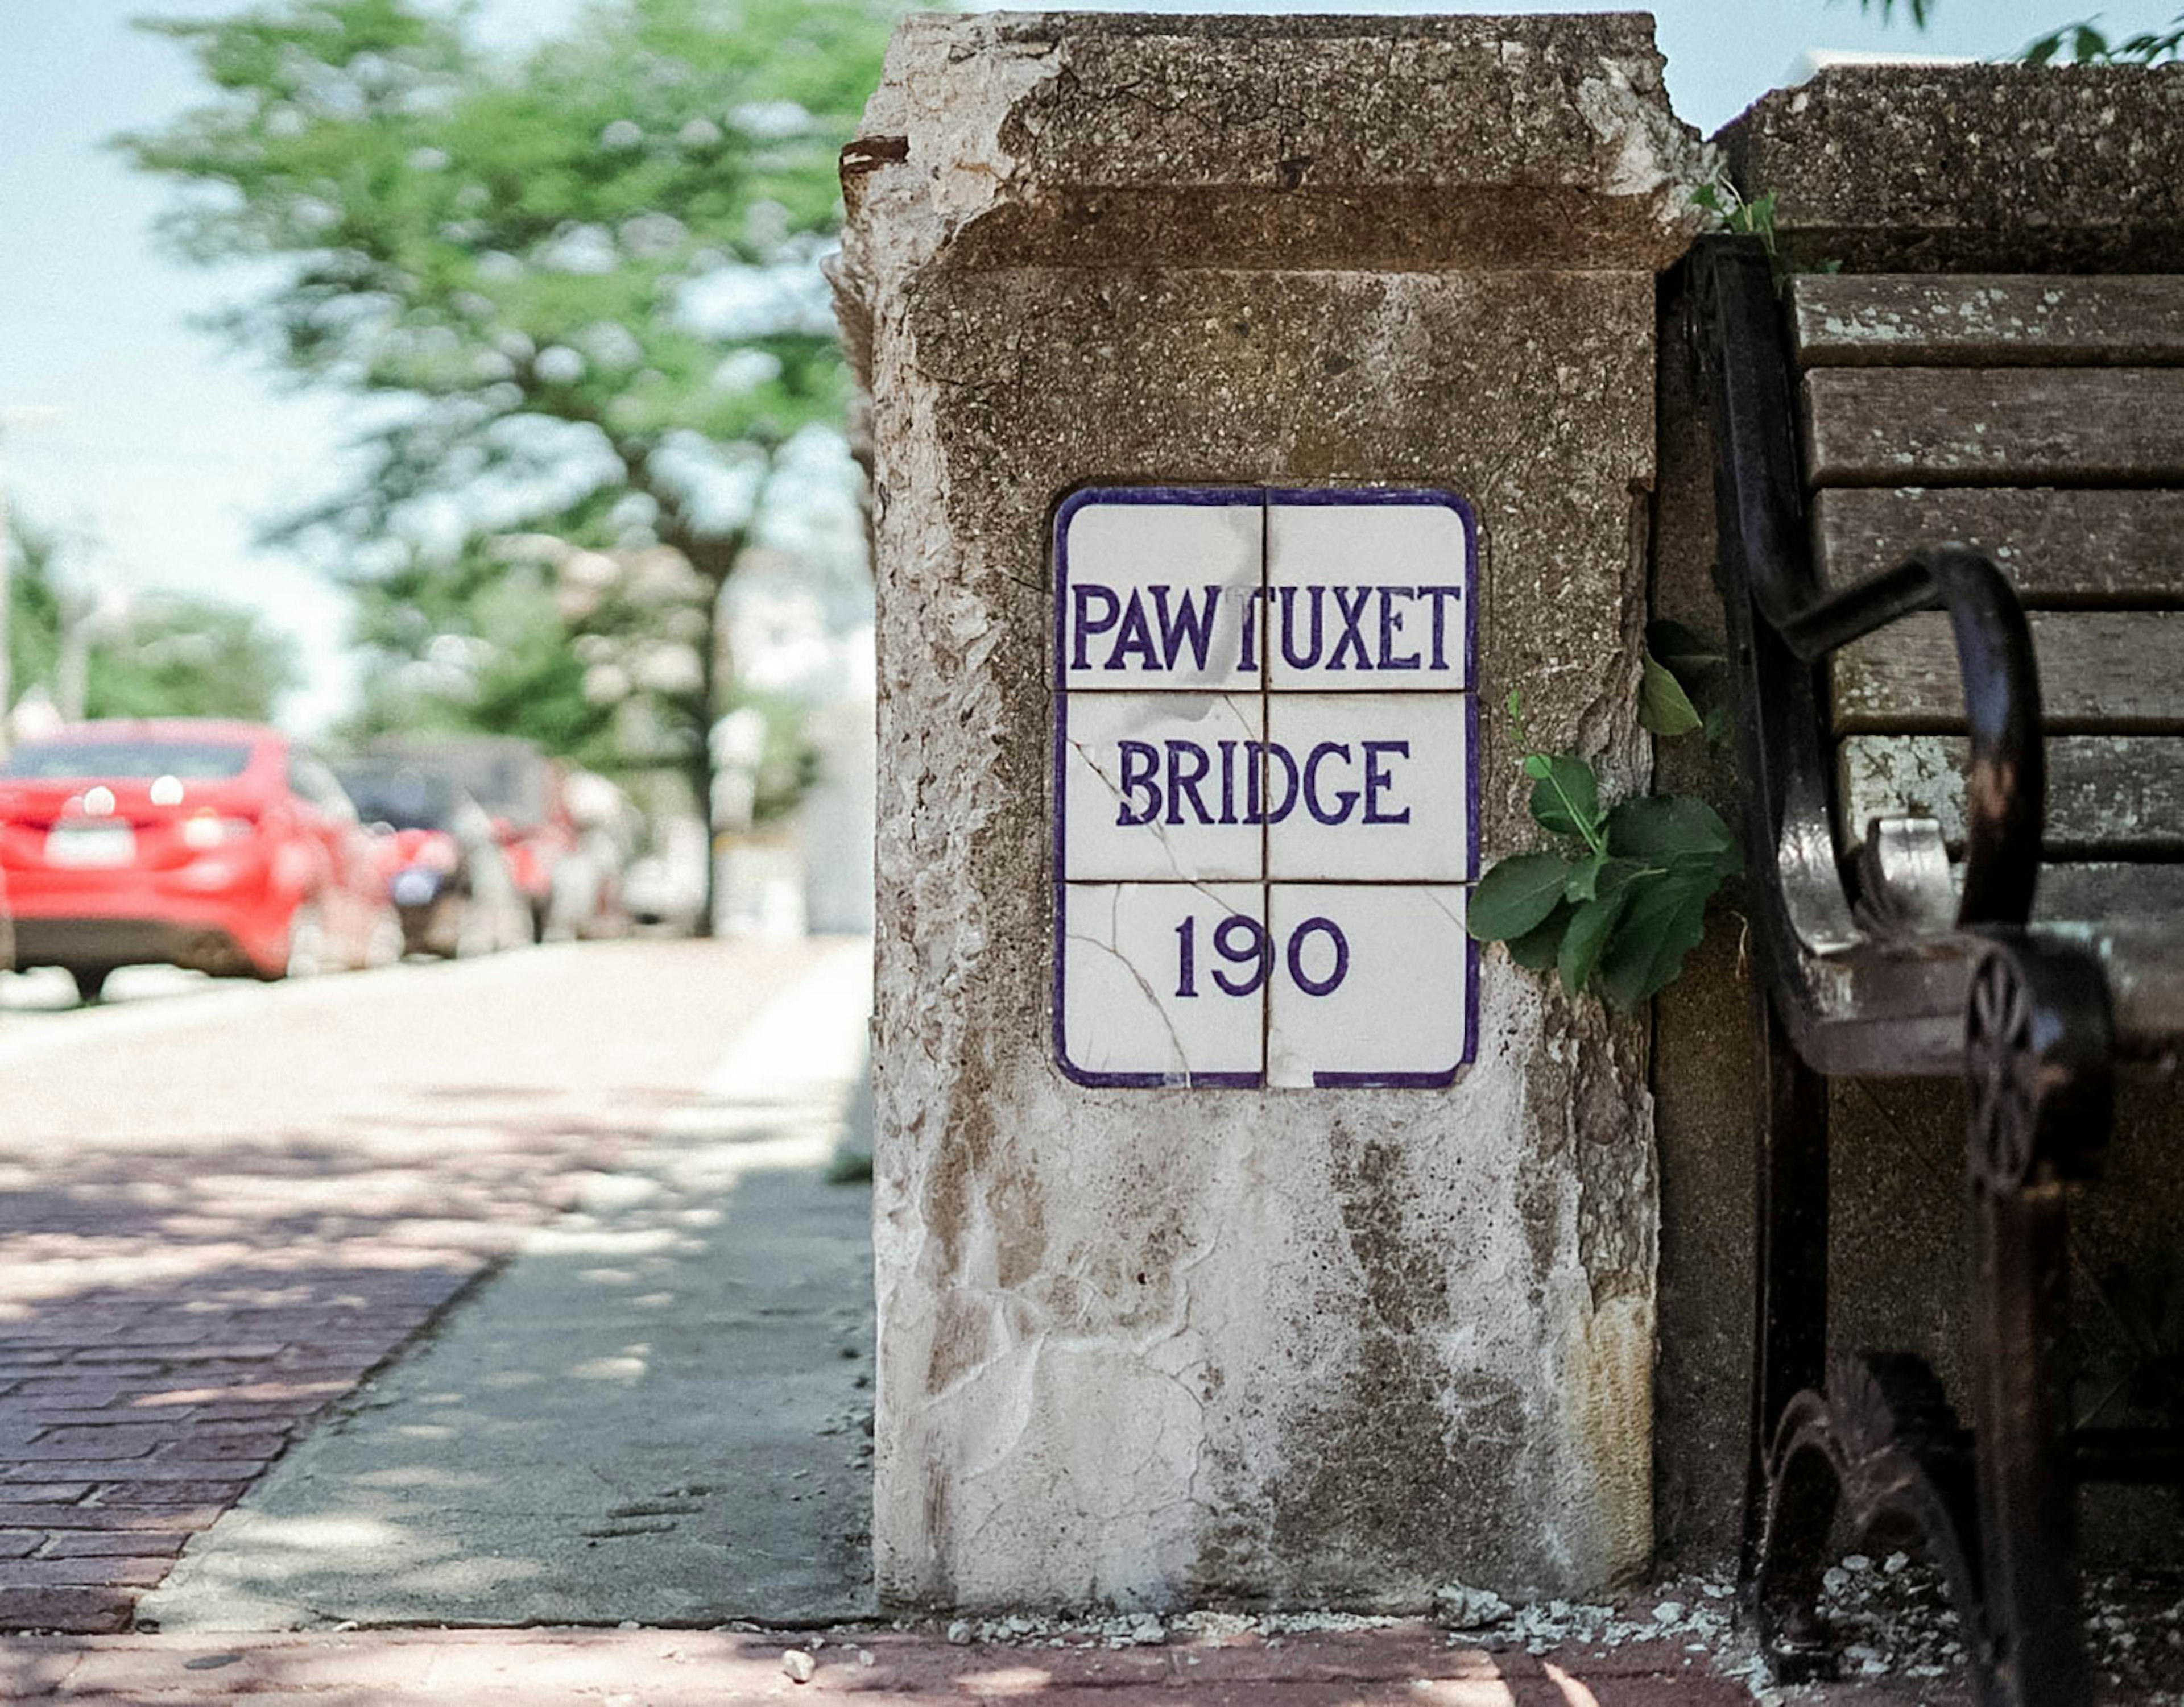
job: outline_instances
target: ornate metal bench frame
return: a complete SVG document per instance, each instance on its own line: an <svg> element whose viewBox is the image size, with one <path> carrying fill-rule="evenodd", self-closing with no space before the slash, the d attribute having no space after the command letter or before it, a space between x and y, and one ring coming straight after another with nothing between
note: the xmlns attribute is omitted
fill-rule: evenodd
<svg viewBox="0 0 2184 1707"><path fill-rule="evenodd" d="M2120 1049L2108 972L2094 945L2027 931L2041 857L2046 788L2039 676L2027 620L2007 578L1981 553L1940 543L1863 585L1829 592L1815 572L1797 442L1797 383L1769 256L1757 238L1704 239L1692 258L1695 330L1714 437L1720 586L1741 699L1740 742L1758 1015L1758 1259L1751 1462L1741 1573L1741 1605L1780 1676L1824 1675L1833 1653L1816 1607L1838 1506L1871 1541L1919 1544L1937 1565L1960 1617L1981 1707L2049 1707L2091 1700L2081 1629L2074 1493L2079 1480L2170 1481L2178 1473L2176 1443L2138 1431L2070 1431L2064 1184L2092 1170L2111 1128L2113 1067ZM1902 1354L1831 1358L1828 1349L1828 1076L1954 1073L1966 1076L1974 1247L1968 1354L1971 1427L1962 1426L1925 1362ZM1847 884L1835 840L1824 659L1914 610L1947 612L1959 664L1971 747L1960 896L1933 825L1879 821Z"/></svg>

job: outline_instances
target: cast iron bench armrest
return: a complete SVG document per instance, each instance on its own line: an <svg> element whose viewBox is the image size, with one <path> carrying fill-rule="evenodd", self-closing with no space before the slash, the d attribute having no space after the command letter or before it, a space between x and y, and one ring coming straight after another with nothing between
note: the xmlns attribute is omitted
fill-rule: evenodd
<svg viewBox="0 0 2184 1707"><path fill-rule="evenodd" d="M1953 543L1919 550L1891 571L1825 598L1783 620L1762 610L1791 654L1807 665L1914 612L1942 609L1950 618L1963 685L1970 748L1966 793L1966 831L1958 926L2024 926L2029 918L2040 862L2045 799L2045 764L2036 661L2024 610L2007 578L1985 553Z"/></svg>
<svg viewBox="0 0 2184 1707"><path fill-rule="evenodd" d="M1783 1019L1803 1057L1824 1071L1950 1072L1961 1062L1964 993L1981 945L1971 932L1877 934L1855 912L1836 848L1830 717L1817 659L1907 614L1938 606L1952 616L1974 749L1967 804L1970 844L1958 922L1987 928L2023 925L2033 895L2046 804L2037 679L2026 625L2012 590L1992 563L1961 546L1933 547L1873 581L1831 592L1815 573L1797 438L1797 398L1769 257L1757 238L1702 238L1694 254L1696 345L1705 369L1716 463L1717 563L1741 709L1738 733L1754 939Z"/></svg>

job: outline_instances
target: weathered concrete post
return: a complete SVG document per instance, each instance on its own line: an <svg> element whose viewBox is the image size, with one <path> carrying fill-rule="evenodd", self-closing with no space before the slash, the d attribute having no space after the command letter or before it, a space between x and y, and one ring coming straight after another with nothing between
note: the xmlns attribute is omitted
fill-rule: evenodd
<svg viewBox="0 0 2184 1707"><path fill-rule="evenodd" d="M1596 1589L1647 1557L1656 1209L1642 1033L1465 944L1460 919L1478 864L1529 842L1503 699L1518 687L1535 738L1591 754L1618 786L1643 780L1635 714L1652 452L1655 273L1685 246L1700 149L1669 113L1645 17L1385 19L999 14L908 19L844 168L844 319L866 386L881 627L877 1209L880 1341L875 1545L882 1595L894 1605L1166 1604L1216 1599L1412 1608L1454 1577L1513 1593Z"/></svg>

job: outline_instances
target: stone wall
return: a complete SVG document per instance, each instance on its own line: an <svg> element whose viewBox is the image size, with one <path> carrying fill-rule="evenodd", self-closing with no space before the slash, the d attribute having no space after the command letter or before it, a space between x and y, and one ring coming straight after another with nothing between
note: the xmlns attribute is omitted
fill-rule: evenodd
<svg viewBox="0 0 2184 1707"><path fill-rule="evenodd" d="M1084 485L1429 486L1463 494L1479 517L1480 692L1489 709L1521 686L1538 740L1591 755L1618 790L1644 783L1650 754L1633 721L1652 470L1656 273L1685 247L1707 159L1666 108L1648 21L1640 18L1389 19L1000 14L909 19L844 170L851 217L838 278L847 334L868 391L881 678L876 1215L881 1322L875 1542L882 1596L893 1607L1236 1602L1418 1608L1456 1577L1518 1594L1598 1592L1648 1561L1656 1211L1646 1032L1488 957L1476 1061L1449 1090L1089 1089L1063 1075L1052 1050L1050 518ZM1488 859L1530 840L1503 719L1489 712L1479 758Z"/></svg>

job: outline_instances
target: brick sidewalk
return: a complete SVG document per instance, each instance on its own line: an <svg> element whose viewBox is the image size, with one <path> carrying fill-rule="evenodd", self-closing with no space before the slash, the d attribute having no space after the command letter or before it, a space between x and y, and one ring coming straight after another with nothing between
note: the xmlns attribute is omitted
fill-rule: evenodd
<svg viewBox="0 0 2184 1707"><path fill-rule="evenodd" d="M1398 1702L1437 1707L1641 1707L1672 1699L1680 1707L1728 1707L1752 1699L1746 1686L1670 1643L1542 1656L1453 1646L1438 1629L1407 1626L1365 1632L1197 1641L1153 1648L952 1647L937 1637L838 1632L815 1648L811 1635L660 1631L383 1632L312 1637L17 1638L0 1651L0 1696L13 1701L159 1703L178 1707L236 1699L309 1701L322 1707L427 1699L443 1702L641 1703L646 1707L725 1707L739 1703L850 1700L866 1707L997 1699L1077 1700L1105 1707L1204 1703L1204 1707L1330 1707ZM1869 1687L1833 1687L1800 1698L1890 1707L1960 1698L1960 1689L1912 1697ZM816 1675L800 1684L784 1672L783 1655L792 1644L812 1654Z"/></svg>
<svg viewBox="0 0 2184 1707"><path fill-rule="evenodd" d="M138 1594L163 1578L191 1534L210 1525L320 1411L395 1352L480 1272L571 1201L584 1176L651 1136L666 1109L696 1093L741 1021L810 956L804 948L632 942L529 954L443 969L421 967L289 988L183 998L165 1015L86 1014L40 1020L36 1053L9 1063L8 1126L0 1140L0 1628L105 1632L125 1628Z"/></svg>

